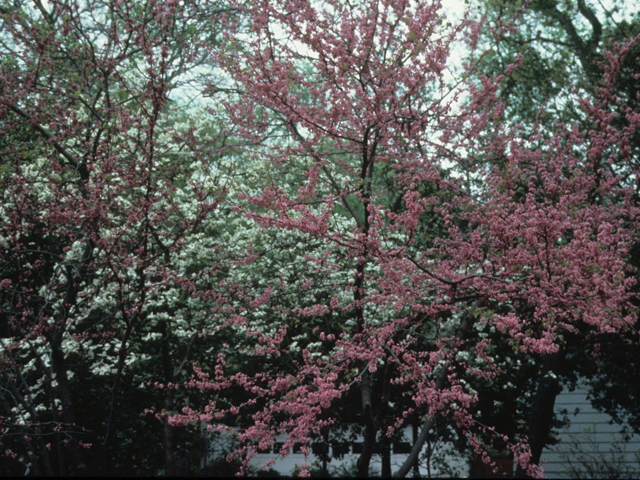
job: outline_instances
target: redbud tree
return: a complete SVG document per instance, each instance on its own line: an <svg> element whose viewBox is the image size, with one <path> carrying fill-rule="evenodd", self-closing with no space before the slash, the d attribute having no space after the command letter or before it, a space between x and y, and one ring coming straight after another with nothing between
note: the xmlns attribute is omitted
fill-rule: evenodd
<svg viewBox="0 0 640 480"><path fill-rule="evenodd" d="M141 354L156 355L146 336L162 335L163 359L170 356L169 337L182 344L182 354L156 385L164 394L165 414L174 410L174 395L185 391L208 399L206 406L186 405L178 415L157 415L166 422L167 473L171 473L171 427L204 422L210 431L236 431L238 447L232 454L247 466L256 452L274 444L278 434L288 435L279 455L298 447L308 454L310 441L338 423L337 406L356 399L365 438L357 472L366 477L375 447L415 417L423 421L417 442L397 475L404 476L415 462L436 419L448 418L465 434L472 448L490 462L480 437L492 436L511 450L522 468L536 475L526 437L509 437L473 417L478 394L470 384L500 374L492 340L496 335L516 353L554 354L571 333L614 334L632 327L636 319L626 255L636 234L635 166L627 141L640 119L608 91L629 45L614 50L603 65L605 81L598 99L579 103L596 127L557 125L551 131L532 122L526 129L504 123L497 95L504 77L488 78L473 74L478 53L456 72L448 59L463 46L473 52L482 24L467 18L451 26L439 3L392 0L375 2L264 1L218 5L208 2L37 2L17 8L1 7L0 107L2 204L0 208L0 312L6 329L1 347L2 409L0 441L13 443L4 456L28 455L37 474L82 473L81 465L97 450L104 473L128 370L147 368ZM80 359L95 358L90 374L105 381L106 417L95 425L78 424ZM215 129L198 128L176 113L171 96L181 86L210 97ZM207 339L222 347L200 355L191 380L178 381L197 344ZM200 73L223 79L198 90ZM208 245L207 254L198 254L197 245ZM504 75L518 68L517 56Z"/></svg>
<svg viewBox="0 0 640 480"><path fill-rule="evenodd" d="M530 134L521 136L522 126L504 124L497 93L504 78L474 77L474 57L458 72L448 69L452 49L463 39L472 51L482 24L466 18L452 27L438 2L378 1L298 1L234 4L249 21L226 20L226 47L210 52L234 84L223 90L210 87L209 94L223 96L228 115L247 145L245 156L269 169L260 187L240 192L235 210L266 230L293 232L323 246L308 249L309 274L293 286L277 276L252 302L253 312L266 312L273 321L269 330L253 322L252 312L236 313L223 321L241 335L248 354L264 360L264 369L250 373L234 370L221 351L214 365L200 365L186 387L211 392L212 400L204 411L187 408L171 418L176 426L191 421L207 422L210 430L229 431L229 419L243 413L252 419L237 435L240 445L233 454L247 465L256 451L273 445L277 433L289 435L278 454L287 455L296 444L307 454L310 440L338 420L330 414L334 406L356 391L362 414L364 444L357 464L359 476L367 476L375 444L404 425L417 412L424 421L411 453L396 475L404 476L415 462L437 416L450 417L465 434L472 448L490 462L478 435L492 434L512 451L518 464L532 476L542 473L530 460L527 437L510 438L474 419L472 406L478 395L468 384L474 378L492 378L499 372L488 335L468 335L473 329L498 331L516 353L554 354L569 333L586 332L596 335L627 330L636 320L625 257L635 234L637 213L631 190L635 181L627 140L638 122L637 112L621 110L630 125L623 131L612 127L614 99L606 96L606 84L598 101L579 103L598 127L591 131L560 123L550 132L532 122ZM282 297L310 289L327 292L322 302L286 310ZM608 56L605 75L612 80L624 47ZM301 323L309 328L292 343L287 333ZM518 65L517 56L504 74L509 76ZM225 391L245 391L236 401Z"/></svg>
<svg viewBox="0 0 640 480"><path fill-rule="evenodd" d="M180 258L188 246L186 242L215 211L225 193L222 170L215 171L221 138L213 127L207 140L195 142L195 126L175 112L177 105L169 96L182 82L195 79L194 68L204 68L208 47L214 43L216 23L196 38L194 29L202 14L212 20L218 10L216 5L193 2L35 2L0 2L0 316L4 328L0 354L1 399L0 432L3 458L25 462L36 475L98 473L86 466L100 463L99 472L107 474L121 409L121 392L133 381L128 372L156 350L132 345L152 329L161 330L158 308L174 289L184 293L185 268ZM174 311L169 330L182 327L190 335L197 317ZM98 397L100 412L88 412L86 403ZM79 421L100 414L93 424Z"/></svg>

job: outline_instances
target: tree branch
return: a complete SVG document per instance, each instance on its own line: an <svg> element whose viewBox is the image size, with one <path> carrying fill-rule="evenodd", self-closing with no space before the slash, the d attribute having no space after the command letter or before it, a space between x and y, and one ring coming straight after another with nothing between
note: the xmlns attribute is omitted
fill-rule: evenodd
<svg viewBox="0 0 640 480"><path fill-rule="evenodd" d="M84 180L87 173L84 171L86 170L70 152L57 142L49 131L40 125L34 122L33 118L28 113L16 106L9 106L9 108L20 116L29 121L29 124L43 136L80 174Z"/></svg>

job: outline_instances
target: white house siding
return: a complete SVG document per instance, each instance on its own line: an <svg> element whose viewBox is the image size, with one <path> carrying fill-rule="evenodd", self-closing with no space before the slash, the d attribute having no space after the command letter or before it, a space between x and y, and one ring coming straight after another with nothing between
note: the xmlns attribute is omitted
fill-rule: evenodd
<svg viewBox="0 0 640 480"><path fill-rule="evenodd" d="M622 425L610 424L611 417L594 409L587 397L588 389L587 385L580 385L573 392L565 390L556 398L555 411L561 415L565 412L571 424L561 430L558 435L559 443L544 450L541 459L547 464L543 466L546 478L611 478L615 476L619 478L640 478L640 465L637 454L640 450L640 438L636 436L626 437L621 433Z"/></svg>
<svg viewBox="0 0 640 480"><path fill-rule="evenodd" d="M320 458L313 454L306 456L299 452L283 456L278 454L279 447L286 439L286 435L278 435L276 439L276 444L270 453L258 453L251 459L251 466L258 469L272 460L276 461L269 467L284 475L291 475L304 462L317 468L320 462ZM357 438L353 441L330 439L329 456L330 460L327 465L329 472L342 476L350 470L355 474L355 464L359 456L359 450L362 444L362 438ZM466 477L469 471L468 461L455 455L451 446L444 444L437 449L436 455L439 459L440 463L434 459L430 466L430 473L432 477ZM233 445L233 435L227 434L220 435L212 434L212 441L202 459L203 468L211 462L222 457ZM392 473L398 470L405 460L411 447L409 440L412 436L411 427L403 429L403 442L392 443L391 466ZM381 469L381 459L380 455L374 455L371 460L370 471L379 476ZM422 477L427 477L429 472L423 461L420 470ZM343 455L336 459L333 454L338 447ZM446 470L441 470L443 464Z"/></svg>

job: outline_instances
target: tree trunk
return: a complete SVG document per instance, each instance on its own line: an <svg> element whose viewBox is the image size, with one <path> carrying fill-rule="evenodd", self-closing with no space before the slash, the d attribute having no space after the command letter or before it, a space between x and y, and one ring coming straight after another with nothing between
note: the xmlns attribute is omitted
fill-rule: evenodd
<svg viewBox="0 0 640 480"><path fill-rule="evenodd" d="M101 475L108 475L107 470L107 459L108 447L111 441L112 435L111 435L115 417L118 397L118 392L122 378L122 373L124 370L127 351L128 341L133 330L134 319L130 318L127 323L127 327L118 352L118 359L115 377L111 389L111 394L109 412L107 422L105 435L101 443L100 458L100 469Z"/></svg>
<svg viewBox="0 0 640 480"><path fill-rule="evenodd" d="M373 413L371 396L370 373L367 366L362 374L361 389L361 395L365 420L365 429L363 447L362 452L357 462L357 467L358 477L363 478L368 478L370 461L373 454L374 446L376 442L377 428Z"/></svg>
<svg viewBox="0 0 640 480"><path fill-rule="evenodd" d="M416 422L415 421L411 424L412 430L412 444L415 445L417 441L418 435L418 426ZM419 464L419 457L417 457L414 462L413 465L413 477L415 478L419 478L421 477L420 473Z"/></svg>
<svg viewBox="0 0 640 480"><path fill-rule="evenodd" d="M75 427L76 423L74 410L67 372L65 356L61 346L61 342L56 338L51 344L52 351L51 356L52 364L58 384L58 391L62 406L62 418L64 423ZM66 432L70 438L67 444L70 456L69 469L70 475L75 476L78 474L77 469L83 462L77 439L73 436L73 430Z"/></svg>
<svg viewBox="0 0 640 480"><path fill-rule="evenodd" d="M323 449L322 454L322 470L321 475L324 477L329 477L327 465L329 454L329 425L322 428Z"/></svg>
<svg viewBox="0 0 640 480"><path fill-rule="evenodd" d="M390 439L385 435L383 435L382 444L383 451L382 456L381 478L391 478L391 446Z"/></svg>
<svg viewBox="0 0 640 480"><path fill-rule="evenodd" d="M175 464L173 427L169 424L168 417L165 417L164 422L164 444L165 466L165 476L176 476ZM166 392L165 401L165 410L168 414L173 407L174 394L173 390L168 389Z"/></svg>
<svg viewBox="0 0 640 480"><path fill-rule="evenodd" d="M167 415L164 419L164 441L165 473L166 476L175 476L176 474L174 435L173 427L169 423L168 416L173 409L174 399L174 391L168 385L166 391L164 409ZM175 374L172 366L169 348L169 341L166 321L162 321L159 326L162 334L162 351L163 373L167 384L175 384Z"/></svg>
<svg viewBox="0 0 640 480"><path fill-rule="evenodd" d="M552 424L554 417L554 408L556 397L561 391L560 383L555 373L559 371L559 367L565 356L565 350L561 348L558 352L544 356L542 374L532 406L529 420L528 431L529 444L531 449L531 458L530 463L537 465L539 464L542 451L545 446ZM516 472L516 478L529 478L526 472L518 465Z"/></svg>

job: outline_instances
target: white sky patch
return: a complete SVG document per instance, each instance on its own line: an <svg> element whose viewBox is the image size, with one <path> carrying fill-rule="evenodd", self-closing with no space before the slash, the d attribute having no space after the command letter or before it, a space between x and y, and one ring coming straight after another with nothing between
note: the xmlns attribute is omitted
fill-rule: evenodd
<svg viewBox="0 0 640 480"><path fill-rule="evenodd" d="M464 0L443 0L442 5L442 9L447 15L451 20L459 20L463 17L466 6Z"/></svg>

